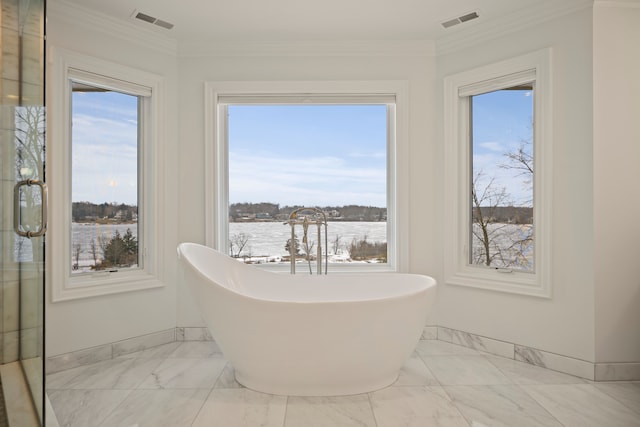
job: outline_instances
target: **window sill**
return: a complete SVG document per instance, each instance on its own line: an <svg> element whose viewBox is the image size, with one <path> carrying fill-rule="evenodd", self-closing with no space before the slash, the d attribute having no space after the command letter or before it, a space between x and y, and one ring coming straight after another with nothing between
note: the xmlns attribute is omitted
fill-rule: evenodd
<svg viewBox="0 0 640 427"><path fill-rule="evenodd" d="M482 269L470 267L465 267L447 277L445 281L446 285L454 285L503 292L545 298L551 298L551 290L549 284L542 283L539 276L535 274L522 272L502 270Z"/></svg>
<svg viewBox="0 0 640 427"><path fill-rule="evenodd" d="M134 272L120 272L112 273L108 272L91 274L70 278L63 287L52 286L52 302L58 302L109 295L128 292L164 287L164 283L160 281L154 276L142 271L136 271Z"/></svg>

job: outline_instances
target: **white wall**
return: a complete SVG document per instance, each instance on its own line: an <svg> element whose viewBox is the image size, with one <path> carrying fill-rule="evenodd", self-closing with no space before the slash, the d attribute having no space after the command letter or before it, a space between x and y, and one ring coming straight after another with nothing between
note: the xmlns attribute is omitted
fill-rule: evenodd
<svg viewBox="0 0 640 427"><path fill-rule="evenodd" d="M439 269L438 248L433 245L432 229L424 226L423 222L432 222L437 210L431 201L437 181L433 173L437 159L432 152L435 146L433 139L433 105L434 59L428 52L395 56L379 55L341 55L317 54L299 56L287 55L287 46L278 46L283 55L253 54L234 56L184 56L179 59L180 89L180 168L183 172L180 183L180 205L193 207L190 214L181 216L180 227L180 239L186 241L204 242L204 180L204 135L203 96L204 82L219 80L404 80L409 83L409 134L410 172L413 176L411 187L401 191L408 191L410 196L410 216L414 238L411 243L411 265L413 270L431 272ZM200 326L200 318L186 290L180 289L178 319L178 326ZM340 46L336 45L334 50L339 51Z"/></svg>
<svg viewBox="0 0 640 427"><path fill-rule="evenodd" d="M166 117L166 158L174 160L165 169L165 214L168 218L166 253L167 282L165 288L47 305L47 349L50 356L178 326L202 326L202 322L187 290L176 285L176 262L173 248L181 241L204 242L204 81L222 80L406 80L409 84L409 164L411 180L408 188L410 227L410 271L432 275L440 281L436 313L429 318L432 323L590 361L640 361L639 265L634 244L640 234L639 215L640 150L638 129L632 126L640 115L638 110L640 63L637 56L639 9L599 10L588 9L436 57L426 50L423 54L398 54L382 53L356 54L341 46L321 48L325 53L300 54L300 45L278 46L278 53L234 53L230 50L195 54L202 46L179 48L177 57L118 36L74 24L73 20L49 13L48 43L166 75L169 89ZM444 180L443 101L443 78L448 75L547 47L553 48L554 121L553 126L553 298L545 299L451 286L443 283L443 184ZM55 149L55 141L48 141L50 149Z"/></svg>
<svg viewBox="0 0 640 427"><path fill-rule="evenodd" d="M175 248L177 244L177 194L178 172L175 165L167 165L162 173L164 203L161 208L167 220L165 241L159 243L166 246L165 259L160 260L165 270L166 286L162 288L56 303L52 303L50 296L51 283L47 283L46 320L46 349L48 357L176 327L176 261ZM146 43L117 27L104 31L104 21L87 20L81 11L74 11L52 2L50 6L47 27L47 44L122 64L164 76L167 92L164 128L166 146L156 148L164 151L165 158L172 161L178 157L176 106L177 102L175 48L172 54L163 47L156 49L151 47L150 38ZM56 150L57 141L47 138L47 150ZM52 75L49 70L47 77L48 96L51 96ZM49 117L55 119L56 111L48 110ZM50 205L58 202L50 199Z"/></svg>
<svg viewBox="0 0 640 427"><path fill-rule="evenodd" d="M597 362L640 362L640 250L638 244L640 237L640 13L640 1L631 2L626 5L620 2L611 3L598 1L594 7L594 82L594 200L595 254L594 258L595 280L595 350Z"/></svg>
<svg viewBox="0 0 640 427"><path fill-rule="evenodd" d="M594 288L592 264L593 256L592 173L592 89L591 72L592 56L591 9L581 11L447 54L439 55L437 63L437 93L436 122L438 126L438 165L443 165L443 77L547 47L552 47L553 123L553 195L552 199L553 255L553 295L551 299L514 295L442 284L439 293L437 317L439 325L589 361L594 361ZM435 201L442 203L442 167L439 167ZM444 211L440 210L437 223L441 223ZM437 241L442 241L448 237L440 233Z"/></svg>

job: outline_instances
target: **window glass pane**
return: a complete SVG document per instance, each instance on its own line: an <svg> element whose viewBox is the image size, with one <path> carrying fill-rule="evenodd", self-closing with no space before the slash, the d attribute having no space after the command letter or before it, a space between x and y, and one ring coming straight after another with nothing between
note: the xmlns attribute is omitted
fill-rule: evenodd
<svg viewBox="0 0 640 427"><path fill-rule="evenodd" d="M302 227L296 227L296 247L303 263L312 260L315 266L318 240L322 246L322 254L328 254L329 262L387 262L387 108L385 104L365 105L235 105L228 105L229 223L229 254L255 263L272 262L289 262L290 224L284 224L293 210L300 207L316 207L324 212L328 220L327 245L323 235L318 239L316 226L309 227L306 246Z"/></svg>
<svg viewBox="0 0 640 427"><path fill-rule="evenodd" d="M71 254L72 270L73 274L98 270L115 270L139 266L138 243L138 173L139 97L127 94L72 82L72 195Z"/></svg>
<svg viewBox="0 0 640 427"><path fill-rule="evenodd" d="M534 92L532 83L470 97L471 137L472 150L471 201L470 264L498 268L505 268L530 272L534 272L533 195L533 146L534 142L533 121Z"/></svg>

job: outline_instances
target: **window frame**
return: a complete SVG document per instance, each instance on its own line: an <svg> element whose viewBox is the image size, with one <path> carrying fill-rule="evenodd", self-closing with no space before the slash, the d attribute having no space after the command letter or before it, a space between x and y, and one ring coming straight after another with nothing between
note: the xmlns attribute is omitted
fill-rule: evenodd
<svg viewBox="0 0 640 427"><path fill-rule="evenodd" d="M162 122L161 116L164 87L163 77L118 64L58 48L52 48L53 70L51 107L48 113L51 142L56 144L56 150L47 150L47 158L51 167L48 177L51 199L57 202L50 207L50 227L47 248L52 300L57 302L165 286L162 280L163 271L160 261L164 250L156 243L163 241L162 217L159 212L158 181L158 172L162 159L162 151L155 148L162 146L161 133L158 129ZM143 267L82 274L72 274L71 243L71 151L72 147L71 134L71 80L142 97L139 108L138 175L138 239L139 257Z"/></svg>
<svg viewBox="0 0 640 427"><path fill-rule="evenodd" d="M446 284L485 289L547 298L551 298L552 290L551 276L552 260L551 208L552 194L552 103L551 80L551 49L544 49L524 55L467 71L444 77L445 195L444 271ZM535 272L485 268L470 264L471 184L471 170L472 148L470 142L469 102L471 96L494 91L533 81L535 86L534 96L533 151L534 160L533 197L534 250Z"/></svg>
<svg viewBox="0 0 640 427"><path fill-rule="evenodd" d="M408 272L408 192L408 187L407 100L407 83L403 81L211 81L205 83L205 244L226 253L228 237L228 154L224 100L232 98L244 98L255 102L281 99L303 101L324 99L330 104L339 100L345 103L361 103L366 99L377 100L395 98L395 107L387 109L388 134L387 143L387 226L388 263L384 264L362 264L342 265L332 264L329 270L335 272L389 271ZM261 265L258 267L280 272L289 272L289 265ZM395 120L390 120L388 115L395 115Z"/></svg>

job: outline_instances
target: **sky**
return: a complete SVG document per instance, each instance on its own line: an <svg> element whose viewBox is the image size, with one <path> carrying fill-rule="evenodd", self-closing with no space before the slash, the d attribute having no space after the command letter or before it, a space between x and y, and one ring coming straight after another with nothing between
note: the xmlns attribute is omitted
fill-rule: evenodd
<svg viewBox="0 0 640 427"><path fill-rule="evenodd" d="M381 207L386 207L386 164L387 114L385 105L230 105L229 110L229 202L270 202L284 205L325 206L340 206L352 204Z"/></svg>
<svg viewBox="0 0 640 427"><path fill-rule="evenodd" d="M472 106L473 128L473 174L481 173L482 177L477 183L477 192L482 193L492 179L494 190L500 190L504 188L509 197L511 204L515 206L525 206L533 200L533 189L530 181L530 177L524 176L518 171L501 167L501 165L512 165L504 154L517 151L524 141L532 141L533 96L531 90L502 90L473 97ZM532 144L525 145L530 152Z"/></svg>
<svg viewBox="0 0 640 427"><path fill-rule="evenodd" d="M229 105L229 203L268 202L286 205L324 206L360 205L386 207L386 162L387 114L385 105ZM75 92L73 97L72 200L137 205L137 97L113 92ZM532 98L531 91L501 91L474 97L473 121L474 142L473 171L482 171L485 182L495 177L494 186L506 189L515 205L520 205L531 198L531 187L513 172L497 166L507 163L506 152L516 150L523 140L531 137Z"/></svg>
<svg viewBox="0 0 640 427"><path fill-rule="evenodd" d="M137 97L114 92L73 92L72 104L72 202L86 201L98 204L114 202L120 204L137 205L137 101Z"/></svg>

